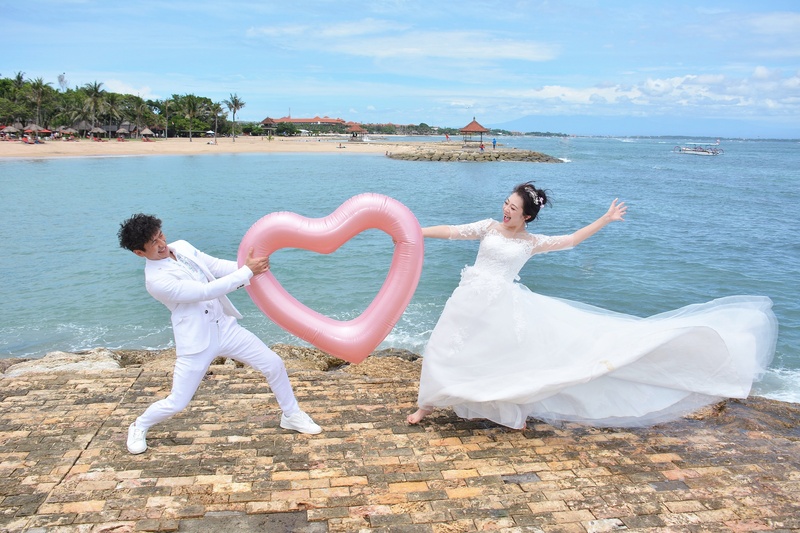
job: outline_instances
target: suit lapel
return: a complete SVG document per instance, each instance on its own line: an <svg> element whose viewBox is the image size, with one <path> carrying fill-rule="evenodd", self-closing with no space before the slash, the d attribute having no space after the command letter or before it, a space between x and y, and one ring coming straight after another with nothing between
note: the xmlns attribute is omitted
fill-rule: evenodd
<svg viewBox="0 0 800 533"><path fill-rule="evenodd" d="M177 257L178 254L182 256L188 261L197 266L198 268L205 276L208 282L214 281L216 278L210 271L204 262L195 259L195 249L189 244L186 251L181 250L179 246L176 245L171 248ZM235 307L226 295L221 295L218 298L226 314L239 319L243 318L241 314Z"/></svg>

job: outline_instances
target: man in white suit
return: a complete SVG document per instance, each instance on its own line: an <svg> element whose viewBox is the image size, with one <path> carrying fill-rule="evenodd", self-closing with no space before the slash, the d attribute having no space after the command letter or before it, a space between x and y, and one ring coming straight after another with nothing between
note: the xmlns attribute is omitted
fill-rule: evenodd
<svg viewBox="0 0 800 533"><path fill-rule="evenodd" d="M308 434L319 434L322 430L297 404L283 361L256 336L239 325L237 319L242 317L225 295L249 284L251 278L269 269L269 257L254 257L252 248L244 265L240 267L233 261L219 259L201 252L184 240L168 244L161 228L161 220L153 216L139 213L121 223L118 233L120 246L145 259L145 278L147 291L170 310L176 349L176 356L171 393L165 398L154 403L129 426L127 448L134 455L147 450L146 435L149 428L183 410L189 403L213 360L220 355L248 364L263 373L282 411L280 427Z"/></svg>

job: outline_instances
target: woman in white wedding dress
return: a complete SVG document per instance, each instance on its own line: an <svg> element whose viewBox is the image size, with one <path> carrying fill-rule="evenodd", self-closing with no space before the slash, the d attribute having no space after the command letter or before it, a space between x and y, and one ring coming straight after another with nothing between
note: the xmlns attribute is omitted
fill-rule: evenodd
<svg viewBox="0 0 800 533"><path fill-rule="evenodd" d="M511 428L524 429L528 417L551 422L569 421L604 427L645 426L672 420L724 398L746 398L754 381L763 373L774 355L778 328L770 298L754 296L727 297L644 318L621 314L577 302L540 295L515 282L518 272L532 255L575 247L611 222L624 220L627 207L615 199L601 218L569 235L551 237L528 233L526 226L548 202L546 193L529 182L517 186L504 203L502 222L489 219L465 225L423 227L423 237L449 239L481 239L475 265L464 268L460 283L447 302L424 351L417 410L406 419L416 425L436 407L452 407L457 415L466 419L483 418Z"/></svg>

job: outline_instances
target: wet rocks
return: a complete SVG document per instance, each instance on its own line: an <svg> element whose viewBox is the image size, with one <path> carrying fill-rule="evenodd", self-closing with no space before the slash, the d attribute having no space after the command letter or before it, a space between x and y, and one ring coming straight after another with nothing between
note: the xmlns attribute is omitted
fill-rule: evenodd
<svg viewBox="0 0 800 533"><path fill-rule="evenodd" d="M414 150L398 152L387 152L386 156L393 159L413 161L470 162L490 162L505 161L547 163L562 163L562 160L543 153L527 150L520 150L512 148L496 149L480 151L472 148L454 147L419 147Z"/></svg>
<svg viewBox="0 0 800 533"><path fill-rule="evenodd" d="M4 373L7 377L12 377L35 373L64 372L94 372L117 369L121 368L119 356L113 352L104 348L98 348L74 353L58 351L48 353L42 358L25 361L9 366Z"/></svg>

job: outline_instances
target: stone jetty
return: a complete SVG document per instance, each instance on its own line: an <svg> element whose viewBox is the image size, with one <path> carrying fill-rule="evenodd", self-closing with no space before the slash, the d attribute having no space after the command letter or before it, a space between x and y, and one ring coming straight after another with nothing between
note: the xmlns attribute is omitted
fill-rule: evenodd
<svg viewBox="0 0 800 533"><path fill-rule="evenodd" d="M722 402L690 417L646 429L601 429L569 424L555 426L530 419L525 431L514 431L483 420L462 420L449 409L439 409L417 426L408 426L404 417L414 410L421 363L416 355L401 351L378 352L359 365L349 365L313 349L281 345L273 347L285 360L299 402L324 429L321 435L305 435L280 429L277 403L260 373L222 360L212 366L188 409L149 431L147 453L133 456L124 449L128 424L154 400L169 394L174 353L97 351L70 356L63 353L23 366L0 368L0 532L49 533L219 532L368 533L463 533L485 531L542 533L800 531L800 406L757 398ZM85 358L93 359L89 368L74 366Z"/></svg>
<svg viewBox="0 0 800 533"><path fill-rule="evenodd" d="M540 152L510 148L486 149L482 151L474 147L443 145L432 146L419 146L414 149L397 152L387 152L387 156L394 159L413 161L431 161L454 162L462 161L469 162L494 162L501 161L547 163L562 163L562 160Z"/></svg>

